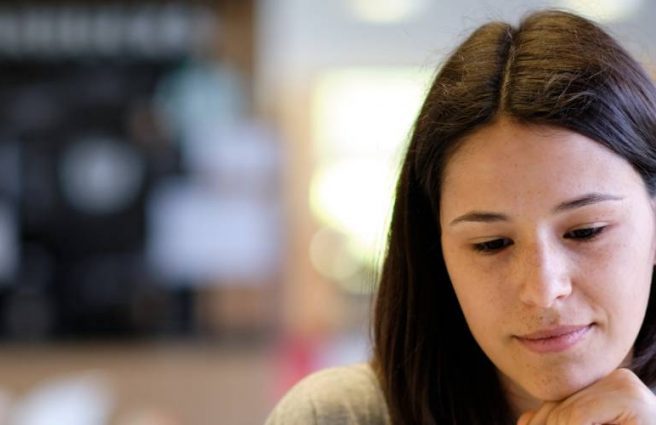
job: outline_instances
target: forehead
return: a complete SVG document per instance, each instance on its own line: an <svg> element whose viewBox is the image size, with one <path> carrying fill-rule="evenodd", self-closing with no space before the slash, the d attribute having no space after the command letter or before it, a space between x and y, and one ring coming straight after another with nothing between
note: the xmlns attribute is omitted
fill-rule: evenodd
<svg viewBox="0 0 656 425"><path fill-rule="evenodd" d="M606 147L595 141L572 131L557 127L540 125L529 125L519 124L507 119L503 119L480 129L464 138L456 148L447 162L445 172L445 179L468 167L496 169L528 165L537 167L546 161L562 161L573 164L579 161L594 160L607 161L613 159L625 161Z"/></svg>
<svg viewBox="0 0 656 425"><path fill-rule="evenodd" d="M589 192L644 190L644 185L639 175L626 160L599 143L580 134L567 130L550 126L521 125L508 120L503 120L482 128L463 140L446 164L441 193L441 204L446 208L489 208L530 206L550 208L561 201Z"/></svg>

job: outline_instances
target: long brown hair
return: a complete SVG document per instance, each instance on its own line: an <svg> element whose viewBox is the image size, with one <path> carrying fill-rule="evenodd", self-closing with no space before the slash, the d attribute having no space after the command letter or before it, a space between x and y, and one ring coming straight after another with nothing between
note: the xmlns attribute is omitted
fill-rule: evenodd
<svg viewBox="0 0 656 425"><path fill-rule="evenodd" d="M446 162L464 136L477 130L503 115L521 123L544 124L572 130L599 142L630 162L643 179L651 195L656 194L656 90L644 71L616 41L597 25L581 17L563 11L543 11L529 15L516 27L494 21L479 28L452 53L436 76L417 119L399 178L388 243L374 314L374 365L382 385L394 424L475 425L506 425L513 421L507 401L500 387L494 366L480 349L469 331L453 290L443 259L438 222L442 173ZM656 385L656 298L652 290L646 317L634 348L633 369L648 386Z"/></svg>

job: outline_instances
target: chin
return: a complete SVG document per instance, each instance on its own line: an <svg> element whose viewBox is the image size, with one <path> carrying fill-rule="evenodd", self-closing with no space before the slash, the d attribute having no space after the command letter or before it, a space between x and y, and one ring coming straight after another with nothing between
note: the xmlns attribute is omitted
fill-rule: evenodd
<svg viewBox="0 0 656 425"><path fill-rule="evenodd" d="M527 389L527 392L533 397L544 402L557 401L563 400L582 389L587 385L552 385L554 386L539 388Z"/></svg>
<svg viewBox="0 0 656 425"><path fill-rule="evenodd" d="M590 385L604 375L603 373L585 373L571 374L564 373L552 375L539 376L523 387L531 396L539 400L546 401L557 401L562 400Z"/></svg>

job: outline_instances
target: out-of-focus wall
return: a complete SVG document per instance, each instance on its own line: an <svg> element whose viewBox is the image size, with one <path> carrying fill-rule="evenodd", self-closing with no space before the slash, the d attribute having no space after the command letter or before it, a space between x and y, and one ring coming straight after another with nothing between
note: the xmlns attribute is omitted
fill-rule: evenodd
<svg viewBox="0 0 656 425"><path fill-rule="evenodd" d="M274 308L266 303L279 282L285 234L281 196L282 146L273 126L255 115L253 104L254 46L254 3L249 1L161 1L125 2L108 0L95 2L61 1L0 2L0 87L0 160L4 164L0 194L0 338L39 341L86 338L196 336L256 338L275 329Z"/></svg>
<svg viewBox="0 0 656 425"><path fill-rule="evenodd" d="M251 1L37 1L0 2L0 306L0 349L5 369L0 380L0 423L21 424L52 423L260 423L271 400L271 364L266 346L278 329L276 296L285 256L285 227L280 176L284 149L273 124L256 115L253 105L255 3ZM98 369L93 378L85 378L88 369ZM248 392L255 407L246 404Z"/></svg>

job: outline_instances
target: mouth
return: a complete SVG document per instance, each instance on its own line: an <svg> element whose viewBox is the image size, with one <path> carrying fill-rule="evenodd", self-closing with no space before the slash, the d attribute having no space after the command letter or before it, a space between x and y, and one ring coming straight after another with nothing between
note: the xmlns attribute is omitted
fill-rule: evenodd
<svg viewBox="0 0 656 425"><path fill-rule="evenodd" d="M583 340L584 338L592 328L594 323L585 325L561 326L545 329L526 334L514 336L518 341L531 351L538 353L553 353L565 351L573 347Z"/></svg>

